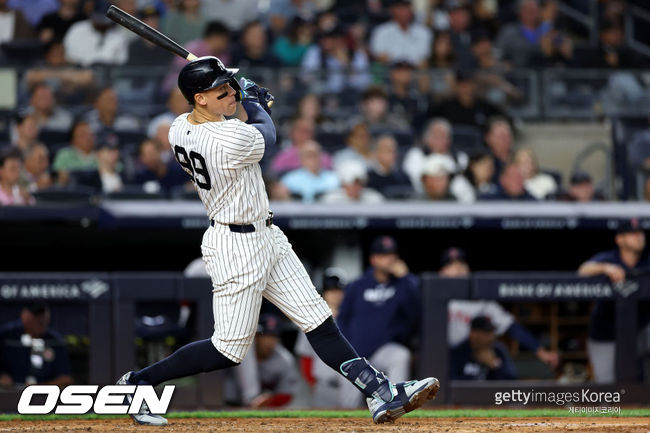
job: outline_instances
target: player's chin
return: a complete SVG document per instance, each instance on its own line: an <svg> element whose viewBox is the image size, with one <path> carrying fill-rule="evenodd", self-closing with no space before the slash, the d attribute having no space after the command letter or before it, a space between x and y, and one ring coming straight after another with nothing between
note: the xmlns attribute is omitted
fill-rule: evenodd
<svg viewBox="0 0 650 433"><path fill-rule="evenodd" d="M230 116L234 115L237 109L237 103L235 100L234 102L230 104L226 107L227 113L225 113L229 116Z"/></svg>

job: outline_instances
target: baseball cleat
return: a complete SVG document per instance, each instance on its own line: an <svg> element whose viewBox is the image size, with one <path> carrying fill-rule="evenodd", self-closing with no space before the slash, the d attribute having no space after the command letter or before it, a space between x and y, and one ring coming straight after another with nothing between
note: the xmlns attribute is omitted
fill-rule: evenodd
<svg viewBox="0 0 650 433"><path fill-rule="evenodd" d="M164 417L157 415L151 413L146 403L144 400L137 414L129 414L135 423L142 425L159 426L163 426L168 424L168 422ZM128 380L132 374L131 370L125 374L117 381L116 385L135 385ZM132 395L128 394L125 397L126 404L131 405L132 401Z"/></svg>
<svg viewBox="0 0 650 433"><path fill-rule="evenodd" d="M432 377L417 381L402 382L393 385L393 398L389 403L377 398L367 398L367 403L370 411L376 424L395 421L399 417L420 407L426 402L435 398L440 386L438 379Z"/></svg>

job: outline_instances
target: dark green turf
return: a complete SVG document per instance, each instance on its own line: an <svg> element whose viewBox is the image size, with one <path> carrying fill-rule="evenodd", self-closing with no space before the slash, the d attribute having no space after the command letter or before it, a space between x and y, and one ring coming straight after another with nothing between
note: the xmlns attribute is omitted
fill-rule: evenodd
<svg viewBox="0 0 650 433"><path fill-rule="evenodd" d="M621 409L620 413L605 414L595 413L583 413L573 414L569 412L568 408L560 409L467 409L418 410L406 415L406 417L427 418L489 417L510 418L539 417L605 417L609 416L620 417L650 417L650 408L636 409ZM261 411L244 410L240 411L225 411L171 412L165 416L170 419L189 418L316 418L320 417L327 418L370 418L369 412L364 410L346 411L335 410L329 411L317 410L277 410ZM126 417L121 415L32 415L0 414L0 421L25 420L55 420L78 419L118 418Z"/></svg>

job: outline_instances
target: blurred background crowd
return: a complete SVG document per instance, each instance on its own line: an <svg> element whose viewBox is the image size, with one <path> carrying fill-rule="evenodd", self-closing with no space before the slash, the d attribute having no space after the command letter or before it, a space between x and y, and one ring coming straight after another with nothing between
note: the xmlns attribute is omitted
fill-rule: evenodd
<svg viewBox="0 0 650 433"><path fill-rule="evenodd" d="M0 204L32 204L56 194L86 194L122 198L195 198L191 185L171 154L167 135L172 119L190 108L176 87L176 75L185 62L109 21L103 14L112 3L157 28L198 56L214 55L275 93L274 115L280 144L262 160L269 193L272 200L336 203L416 200L473 202L477 200L555 200L650 199L646 173L650 168L650 132L647 115L650 104L650 78L643 70L650 62L650 32L645 22L650 15L644 0L384 0L0 0L0 149ZM641 120L606 138L607 158L598 174L582 168L577 162L567 168L566 155L534 147L524 123L587 121L611 127L620 114L641 116ZM616 157L624 161L616 169L628 177L625 191L614 186L610 172ZM623 145L624 155L611 155L612 142ZM564 140L576 139L575 132L566 129Z"/></svg>

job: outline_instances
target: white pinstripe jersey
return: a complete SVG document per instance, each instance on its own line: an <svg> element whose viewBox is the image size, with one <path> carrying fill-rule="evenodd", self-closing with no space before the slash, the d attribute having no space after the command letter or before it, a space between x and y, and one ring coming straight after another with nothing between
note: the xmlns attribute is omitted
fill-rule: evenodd
<svg viewBox="0 0 650 433"><path fill-rule="evenodd" d="M209 218L223 224L247 224L268 218L269 204L259 162L264 154L265 146L263 136L256 128L237 119L232 119L219 122L207 122L197 125L190 123L187 119L189 112L175 118L169 132L169 140L176 159L183 168L191 177L201 200L205 206Z"/></svg>

